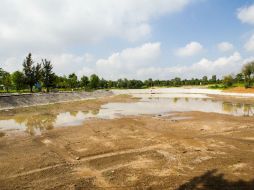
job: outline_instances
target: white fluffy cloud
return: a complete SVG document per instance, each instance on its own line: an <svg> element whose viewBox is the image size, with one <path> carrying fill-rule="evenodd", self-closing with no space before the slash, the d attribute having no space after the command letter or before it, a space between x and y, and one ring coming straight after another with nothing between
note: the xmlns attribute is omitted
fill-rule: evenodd
<svg viewBox="0 0 254 190"><path fill-rule="evenodd" d="M88 66L93 66L95 59L93 55L86 53L83 55L79 55L69 54L64 53L64 54L49 55L49 59L52 60L52 64L54 64L54 68L55 72L61 74L61 75L66 74L75 73L79 74L81 72L81 68L83 69L84 65L88 68ZM89 73L87 68L85 74L91 74L93 73ZM39 57L43 57L41 56L36 56Z"/></svg>
<svg viewBox="0 0 254 190"><path fill-rule="evenodd" d="M176 51L176 55L179 56L184 57L191 56L195 55L199 53L203 50L203 46L200 43L196 42L191 42L184 47L180 48Z"/></svg>
<svg viewBox="0 0 254 190"><path fill-rule="evenodd" d="M236 73L240 71L240 69L245 61L237 51L230 56L228 57L221 57L215 60L210 60L206 58L204 58L197 62L189 66L182 66L164 67L150 67L141 69L138 71L138 75L143 77L141 78L146 78L150 77L157 78L167 79L175 77L188 78L197 77L201 77L205 75L210 76L214 74L215 74L219 77L231 73Z"/></svg>
<svg viewBox="0 0 254 190"><path fill-rule="evenodd" d="M238 15L238 17L243 23L254 24L254 3L253 5L240 8L241 9L238 9L237 17Z"/></svg>
<svg viewBox="0 0 254 190"><path fill-rule="evenodd" d="M159 42L154 43L146 43L137 47L123 49L122 51L114 53L105 59L95 59L95 57L90 54L85 54L81 56L70 54L51 55L50 57L54 65L54 69L57 73L66 74L77 71L78 76L86 75L88 76L94 73L98 74L101 77L108 79L129 78L137 78L137 72L139 69L149 67L149 66L158 64L160 58L161 50L161 46ZM68 69L66 72L66 67Z"/></svg>
<svg viewBox="0 0 254 190"><path fill-rule="evenodd" d="M254 51L254 33L245 44L244 47L247 51L250 51L248 52Z"/></svg>
<svg viewBox="0 0 254 190"><path fill-rule="evenodd" d="M92 1L86 0L10 0L0 0L0 49L15 48L19 49L23 48L40 51L54 48L58 50L68 47L72 45L77 45L85 43L97 42L108 37L115 37L124 38L133 41L149 36L152 30L150 24L151 19L158 17L164 14L169 14L180 10L186 6L191 0L137 0L106 0L108 1L94 0Z"/></svg>
<svg viewBox="0 0 254 190"><path fill-rule="evenodd" d="M240 20L244 23L253 24L254 26L254 4L251 4L253 5L243 7L239 9L238 8L238 13L237 15ZM248 40L245 44L244 47L247 51L251 52L254 51L254 33Z"/></svg>
<svg viewBox="0 0 254 190"><path fill-rule="evenodd" d="M222 42L218 44L217 47L219 51L224 52L230 51L234 49L234 47L231 43L227 42Z"/></svg>
<svg viewBox="0 0 254 190"><path fill-rule="evenodd" d="M1 60L0 67L7 71L12 72L17 70L21 70L22 68L22 61L21 57L10 57L6 59L2 61Z"/></svg>
<svg viewBox="0 0 254 190"><path fill-rule="evenodd" d="M131 78L136 78L136 71L140 69L151 65L159 61L161 51L160 47L160 43L147 43L135 48L128 48L121 51L113 54L106 59L99 59L96 63L96 69L99 74L104 77L107 77L111 79L124 78L124 77Z"/></svg>
<svg viewBox="0 0 254 190"><path fill-rule="evenodd" d="M89 49L89 45L105 45L109 39L120 40L124 40L131 43L134 42L148 40L152 33L151 21L157 19L163 15L169 15L181 10L194 0L109 0L105 1L101 0L12 0L0 0L0 66L8 71L12 71L21 68L22 61L29 51L38 57L46 57L52 60L56 65L56 70L59 74L73 72L86 73L79 68L88 67L85 55L77 55L76 50L85 49ZM98 56L103 53L99 52L94 56ZM66 63L72 64L71 66Z"/></svg>
<svg viewBox="0 0 254 190"><path fill-rule="evenodd" d="M214 60L203 58L201 60L190 65L180 65L164 67L158 65L160 58L160 43L148 43L141 46L135 48L131 48L125 49L120 52L113 54L106 59L100 59L96 61L96 66L92 68L90 67L86 67L81 70L80 75L88 73L90 74L94 72L108 79L128 78L143 79L151 78L156 79L169 79L175 77L187 78L208 76L215 74L219 77L231 73L238 73L240 70L243 64L252 59L253 58L245 59L242 58L239 52L235 52L231 55L227 57L220 57Z"/></svg>

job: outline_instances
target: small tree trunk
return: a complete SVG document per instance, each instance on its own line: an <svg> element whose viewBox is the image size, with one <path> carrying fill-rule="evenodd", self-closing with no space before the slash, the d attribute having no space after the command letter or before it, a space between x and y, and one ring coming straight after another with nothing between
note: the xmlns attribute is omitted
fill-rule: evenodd
<svg viewBox="0 0 254 190"><path fill-rule="evenodd" d="M33 91L33 87L34 86L30 85L30 90L31 94Z"/></svg>
<svg viewBox="0 0 254 190"><path fill-rule="evenodd" d="M47 87L47 93L49 93L49 87Z"/></svg>

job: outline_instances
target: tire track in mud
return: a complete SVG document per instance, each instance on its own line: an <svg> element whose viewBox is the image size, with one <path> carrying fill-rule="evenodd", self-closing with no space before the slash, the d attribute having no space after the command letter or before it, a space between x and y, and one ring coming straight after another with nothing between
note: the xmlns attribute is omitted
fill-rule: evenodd
<svg viewBox="0 0 254 190"><path fill-rule="evenodd" d="M141 148L125 150L122 150L114 152L98 154L85 157L81 158L78 160L77 160L71 157L73 156L68 156L68 157L65 163L57 164L52 166L42 167L44 168L39 168L24 172L16 174L3 178L0 179L1 180L9 179L14 178L22 177L28 175L32 175L36 173L45 172L45 171L54 169L65 166L71 166L72 168L73 169L77 167L81 164L85 162L87 162L98 159L111 157L128 154L137 153L142 153L156 149L160 148L162 145L163 144L158 144L160 145L157 145ZM48 146L50 150L55 152L56 148L58 146L53 145L53 149L51 146ZM64 155L64 159L66 158L67 152L63 154L63 151L60 151L61 152L60 154L63 155ZM59 155L59 150L56 153Z"/></svg>
<svg viewBox="0 0 254 190"><path fill-rule="evenodd" d="M66 163L62 163L64 164L58 164L51 166L49 166L41 168L36 169L21 173L9 176L4 178L0 178L0 180L2 180L14 178L20 177L33 174L41 172L52 169L57 169L55 168L61 167L66 165Z"/></svg>
<svg viewBox="0 0 254 190"><path fill-rule="evenodd" d="M142 153L153 150L157 148L160 148L162 144L158 145L150 146L147 147L134 149L122 150L117 151L113 152L98 154L93 155L80 158L79 162L85 162L95 160L97 159L110 157L122 155L136 153Z"/></svg>
<svg viewBox="0 0 254 190"><path fill-rule="evenodd" d="M97 159L110 157L128 154L137 153L142 153L156 149L160 148L164 145L162 144L160 144L146 147L134 149L130 149L114 151L105 153L101 153L87 156L81 157L77 159L77 155L73 154L72 151L68 150L70 148L64 147L65 148L56 145L51 141L46 141L51 143L45 143L45 139L41 142L43 143L52 151L58 154L61 158L65 159L65 161L69 163L86 162Z"/></svg>

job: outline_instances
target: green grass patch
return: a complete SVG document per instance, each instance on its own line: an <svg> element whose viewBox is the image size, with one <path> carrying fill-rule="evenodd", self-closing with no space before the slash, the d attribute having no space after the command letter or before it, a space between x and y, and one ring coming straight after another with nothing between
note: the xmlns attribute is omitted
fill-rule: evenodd
<svg viewBox="0 0 254 190"><path fill-rule="evenodd" d="M225 85L221 84L216 84L214 85L209 85L208 88L211 89L219 89L224 90L222 89L227 89L227 87Z"/></svg>

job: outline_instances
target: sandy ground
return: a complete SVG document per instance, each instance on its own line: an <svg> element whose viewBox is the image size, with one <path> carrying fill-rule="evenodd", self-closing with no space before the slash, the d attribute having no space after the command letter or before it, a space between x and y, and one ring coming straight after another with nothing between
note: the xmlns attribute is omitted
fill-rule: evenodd
<svg viewBox="0 0 254 190"><path fill-rule="evenodd" d="M232 88L224 90L224 92L228 92L239 93L254 93L254 88L247 88L247 89L244 87L234 87L236 88Z"/></svg>
<svg viewBox="0 0 254 190"><path fill-rule="evenodd" d="M27 135L13 136L2 135L0 139L0 189L125 189L175 189L226 190L231 189L254 190L254 117L237 117L212 113L190 112L187 113L177 113L173 116L137 116L127 117L111 120L93 119L78 127L60 128L44 132L41 136L35 137ZM90 100L85 103L80 102L75 105L85 109L98 109L104 102L127 101L138 101L127 96L120 96L96 100ZM67 104L59 104L54 111L70 107ZM15 112L24 112L25 107ZM182 120L177 120L183 117L188 119Z"/></svg>

